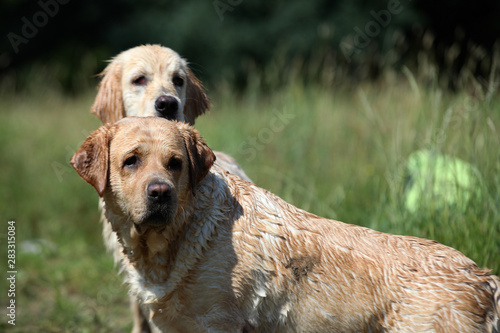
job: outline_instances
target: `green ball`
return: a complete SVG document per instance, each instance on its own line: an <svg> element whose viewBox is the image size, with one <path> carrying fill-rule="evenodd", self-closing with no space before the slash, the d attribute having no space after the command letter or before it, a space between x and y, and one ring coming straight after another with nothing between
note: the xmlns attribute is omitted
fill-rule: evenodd
<svg viewBox="0 0 500 333"><path fill-rule="evenodd" d="M423 209L442 209L449 208L464 211L472 197L480 198L482 177L477 169L469 163L457 158L427 150L420 150L413 153L409 156L407 164L408 180L405 190L405 205L408 211L414 213Z"/></svg>

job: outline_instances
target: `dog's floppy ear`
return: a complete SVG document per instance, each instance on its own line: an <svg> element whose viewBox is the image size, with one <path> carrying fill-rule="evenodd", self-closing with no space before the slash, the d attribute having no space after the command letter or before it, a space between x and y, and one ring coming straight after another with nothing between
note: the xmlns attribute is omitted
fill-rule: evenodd
<svg viewBox="0 0 500 333"><path fill-rule="evenodd" d="M207 174L214 163L216 158L214 153L208 146L198 131L189 125L182 123L178 123L185 142L189 160L189 164L190 180L193 193L196 187Z"/></svg>
<svg viewBox="0 0 500 333"><path fill-rule="evenodd" d="M91 113L93 113L99 117L103 123L113 123L125 117L124 103L123 103L121 82L122 74L122 67L119 61L115 57L99 76L103 77L98 86L98 93L94 102L91 108Z"/></svg>
<svg viewBox="0 0 500 333"><path fill-rule="evenodd" d="M209 104L210 102L203 88L201 81L197 78L195 76L189 68L187 70L187 84L186 101L184 111L185 118L188 123L192 125L194 124L196 118L202 114L209 109Z"/></svg>
<svg viewBox="0 0 500 333"><path fill-rule="evenodd" d="M88 136L82 145L75 153L71 159L70 163L80 176L97 190L98 194L102 197L106 189L108 176L109 152L109 145L112 134L111 131L111 125L108 124L100 127Z"/></svg>

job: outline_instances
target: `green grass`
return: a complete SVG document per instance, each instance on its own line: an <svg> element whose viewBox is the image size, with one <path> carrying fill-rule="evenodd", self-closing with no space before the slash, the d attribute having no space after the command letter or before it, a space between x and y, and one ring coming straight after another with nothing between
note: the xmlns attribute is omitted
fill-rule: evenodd
<svg viewBox="0 0 500 333"><path fill-rule="evenodd" d="M449 94L417 83L408 72L408 78L388 79L381 83L364 83L353 89L291 83L286 87L264 94L258 89L250 89L236 98L228 87L209 93L213 101L212 111L198 120L196 125L213 149L224 151L234 156L254 181L299 207L323 216L370 227L381 231L431 238L458 249L484 267L490 267L500 274L500 96L493 94L473 97L464 93ZM16 294L17 320L14 329L1 320L0 327L19 332L128 332L131 328L127 292L109 254L104 250L97 206L98 198L93 188L80 179L67 162L89 132L99 126L99 121L88 113L94 95L93 91L75 99L48 92L43 95L4 95L0 100L0 152L2 164L0 171L0 209L2 221L0 256L6 258L7 221L16 220L17 268ZM422 210L412 215L404 208L405 166L409 155L422 147L457 157L474 165L482 174L481 199L471 201L464 212L452 207ZM4 310L7 305L5 278L1 280L0 305Z"/></svg>

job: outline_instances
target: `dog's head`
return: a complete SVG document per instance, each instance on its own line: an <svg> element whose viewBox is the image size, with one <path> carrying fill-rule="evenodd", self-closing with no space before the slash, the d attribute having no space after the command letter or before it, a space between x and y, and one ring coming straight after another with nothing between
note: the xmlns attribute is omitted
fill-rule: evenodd
<svg viewBox="0 0 500 333"><path fill-rule="evenodd" d="M201 82L196 78L187 65L186 61L179 56L176 52L168 48L157 45L144 45L127 50L112 59L101 75L103 76L98 88L98 93L90 111L95 114L105 123L115 122L127 116L157 116L172 120L176 120L194 124L195 118L204 113L209 107L209 101L203 89Z"/></svg>
<svg viewBox="0 0 500 333"><path fill-rule="evenodd" d="M128 117L116 123L103 125L88 137L72 158L70 162L81 177L95 188L100 196L104 198L107 208L112 209L114 213L125 217L137 225L167 225L174 220L178 212L192 196L195 189L208 172L215 160L215 156L197 130L184 123L170 121L156 117Z"/></svg>

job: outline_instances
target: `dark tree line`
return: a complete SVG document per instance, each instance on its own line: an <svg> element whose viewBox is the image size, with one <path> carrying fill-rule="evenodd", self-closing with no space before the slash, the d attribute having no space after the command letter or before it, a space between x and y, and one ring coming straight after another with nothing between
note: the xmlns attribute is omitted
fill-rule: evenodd
<svg viewBox="0 0 500 333"><path fill-rule="evenodd" d="M299 58L304 62L327 58L333 59L356 75L359 67L368 65L370 69L365 75L376 76L381 67L412 59L422 49L432 54L438 65L445 65L451 48L457 49L450 75L459 72L466 63L472 49L480 48L481 52L477 57L490 57L500 33L500 2L496 0L443 0L438 2L427 0L312 0L265 1L261 0L189 0L179 1L85 0L8 0L0 2L0 17L2 36L0 55L0 74L11 79L20 89L37 73L45 73L67 90L79 89L82 79L94 83L93 75L99 72L105 65L104 61L120 51L139 44L158 43L171 47L188 59L199 76L206 81L229 80L245 86L248 68L263 68L279 56L283 63ZM475 69L477 75L487 75L488 67L483 65ZM432 32L432 46L423 38ZM389 53L398 55L390 62Z"/></svg>

